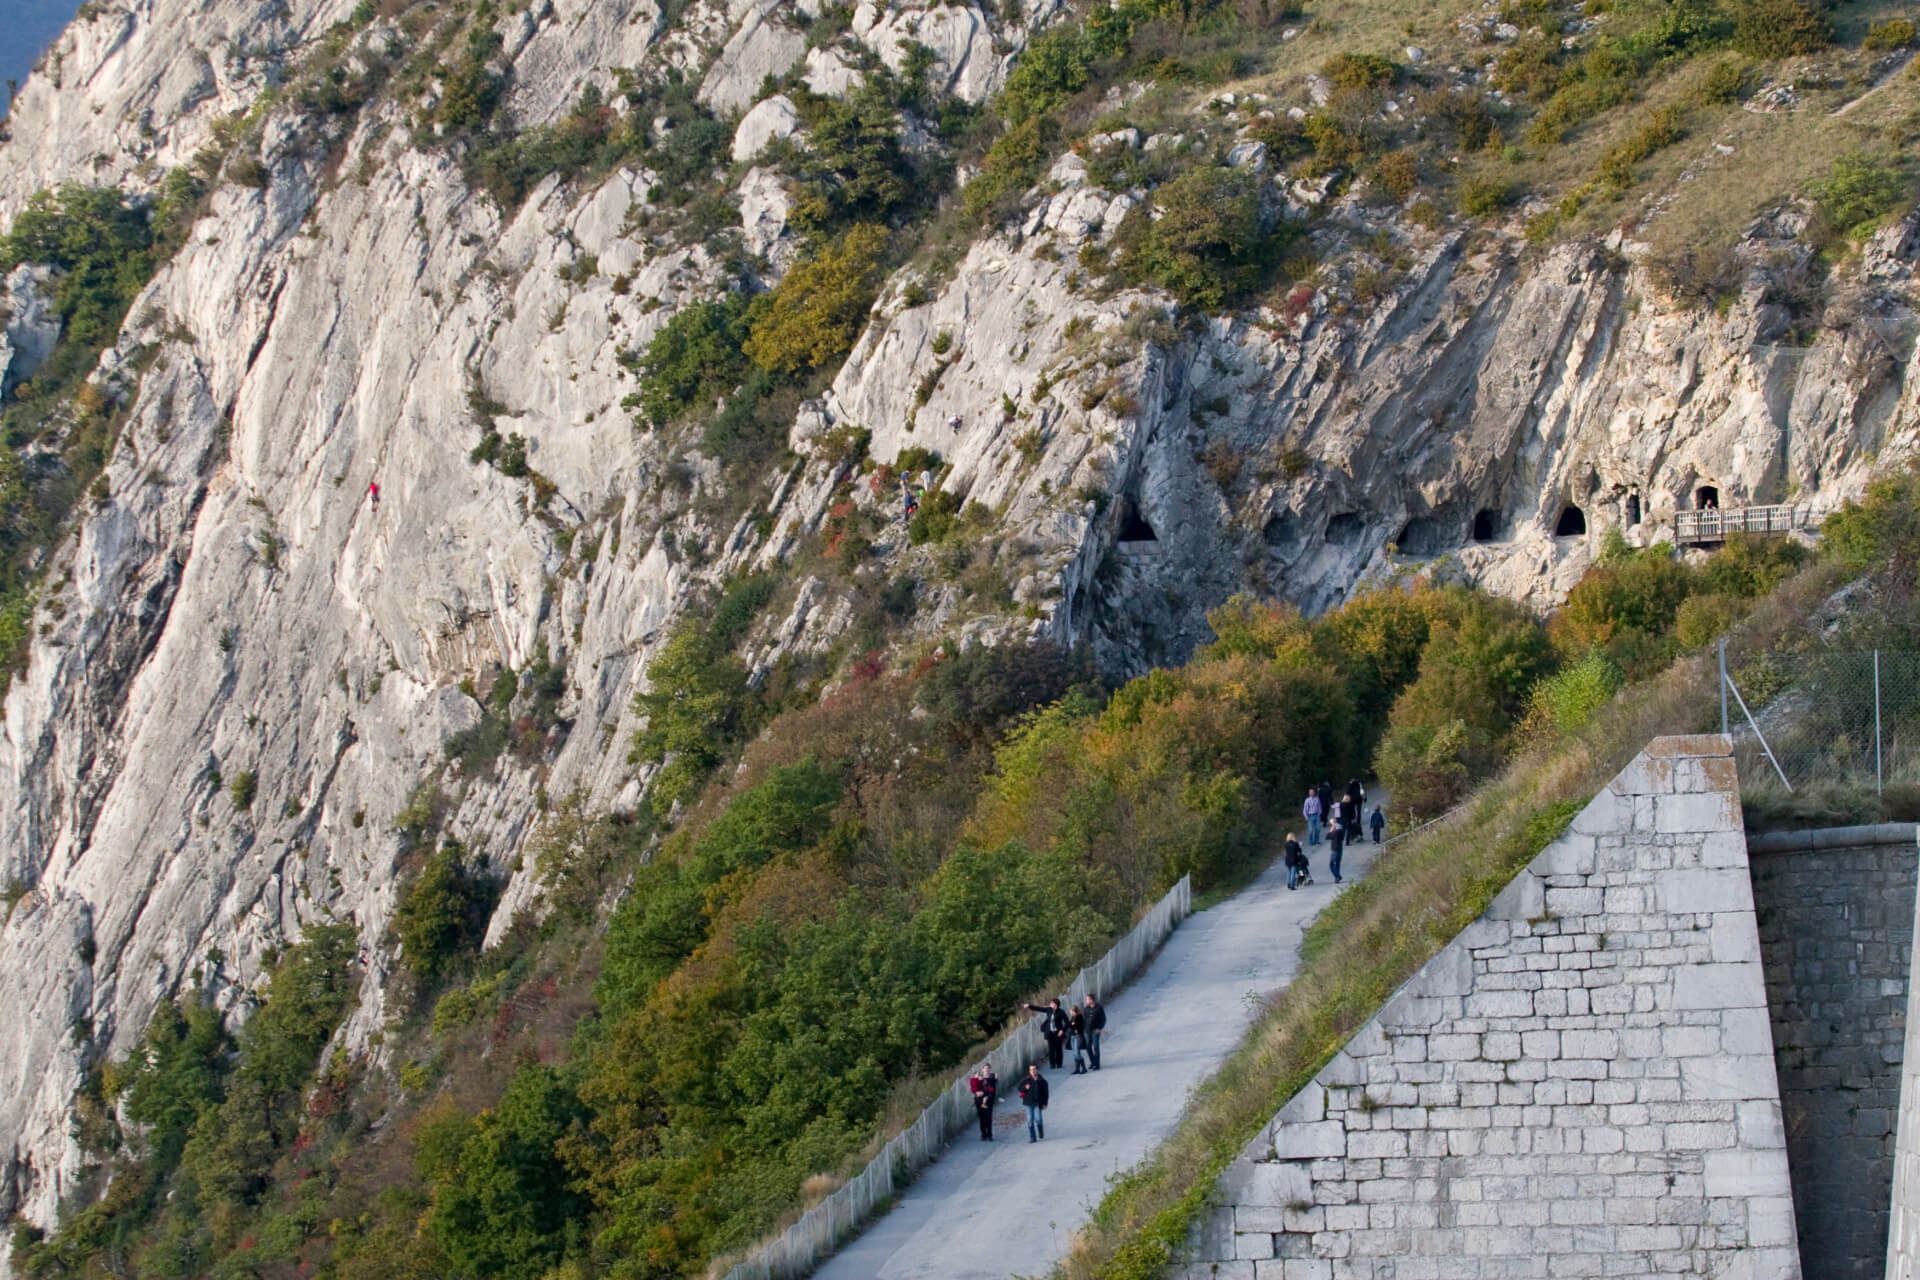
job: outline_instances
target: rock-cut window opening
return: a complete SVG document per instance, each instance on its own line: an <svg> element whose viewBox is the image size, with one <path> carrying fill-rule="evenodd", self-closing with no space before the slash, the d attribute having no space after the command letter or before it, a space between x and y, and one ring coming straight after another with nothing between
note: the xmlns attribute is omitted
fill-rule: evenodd
<svg viewBox="0 0 1920 1280"><path fill-rule="evenodd" d="M1702 485L1695 491L1695 506L1697 510L1717 509L1719 505L1719 494L1716 486L1708 485Z"/></svg>
<svg viewBox="0 0 1920 1280"><path fill-rule="evenodd" d="M1631 494L1626 498L1625 511L1625 522L1629 527L1636 526L1641 522L1642 516L1641 500L1638 494Z"/></svg>
<svg viewBox="0 0 1920 1280"><path fill-rule="evenodd" d="M1498 529L1498 519L1496 513L1489 509L1482 509L1474 517L1471 536L1474 542L1483 543L1495 541Z"/></svg>
<svg viewBox="0 0 1920 1280"><path fill-rule="evenodd" d="M1578 506L1568 505L1562 512L1556 525L1554 537L1580 536L1588 532L1584 513Z"/></svg>
<svg viewBox="0 0 1920 1280"><path fill-rule="evenodd" d="M1120 519L1118 541L1126 543L1154 542L1158 540L1156 532L1140 512L1135 502L1130 499L1123 503Z"/></svg>

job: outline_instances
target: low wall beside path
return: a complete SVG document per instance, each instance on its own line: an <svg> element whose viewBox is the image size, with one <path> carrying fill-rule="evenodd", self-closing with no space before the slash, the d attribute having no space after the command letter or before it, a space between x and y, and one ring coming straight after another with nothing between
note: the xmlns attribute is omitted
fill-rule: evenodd
<svg viewBox="0 0 1920 1280"><path fill-rule="evenodd" d="M976 1063L970 1064L938 1098L924 1110L916 1122L886 1144L864 1170L812 1209L780 1236L761 1246L727 1273L727 1280L798 1280L812 1271L901 1188L937 1157L955 1136L975 1123L969 1080ZM1099 961L1081 970L1066 992L1067 1002L1077 1005L1089 991L1103 1000L1144 964L1192 909L1190 877L1184 877ZM1037 1015L1018 1026L983 1059L1009 1084L1023 1074L1027 1065L1044 1057L1045 1047Z"/></svg>

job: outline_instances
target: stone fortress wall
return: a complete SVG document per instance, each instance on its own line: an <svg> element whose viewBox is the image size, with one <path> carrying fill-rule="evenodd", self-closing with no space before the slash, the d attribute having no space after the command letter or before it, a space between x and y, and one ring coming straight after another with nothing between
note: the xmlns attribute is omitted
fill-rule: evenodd
<svg viewBox="0 0 1920 1280"><path fill-rule="evenodd" d="M1190 1241L1186 1276L1276 1280L1461 1280L1468 1278L1626 1275L1795 1280L1801 1275L1774 1045L1734 764L1723 736L1656 739L1500 894L1484 915L1424 966L1247 1147L1221 1180L1217 1207Z"/></svg>
<svg viewBox="0 0 1920 1280"><path fill-rule="evenodd" d="M1908 1007L1915 910L1917 851L1910 823L1876 827L1750 836L1748 849L1785 1127L1802 1265L1806 1275L1826 1280L1880 1277L1888 1266L1889 1217Z"/></svg>

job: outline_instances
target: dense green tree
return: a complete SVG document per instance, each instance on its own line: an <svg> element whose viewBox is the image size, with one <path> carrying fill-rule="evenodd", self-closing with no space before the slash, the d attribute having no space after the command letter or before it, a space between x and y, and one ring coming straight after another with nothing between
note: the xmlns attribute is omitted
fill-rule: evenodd
<svg viewBox="0 0 1920 1280"><path fill-rule="evenodd" d="M498 882L482 868L469 863L464 845L450 839L426 859L420 870L402 892L394 917L395 936L400 940L403 961L420 982L432 987L447 977L458 959L477 950L498 896Z"/></svg>
<svg viewBox="0 0 1920 1280"><path fill-rule="evenodd" d="M587 1206L560 1155L560 1144L586 1117L577 1097L552 1069L534 1062L516 1072L498 1106L480 1113L451 1161L429 1159L423 1172L434 1180L433 1205L428 1220L433 1235L459 1274L508 1280L537 1280L580 1239L580 1221Z"/></svg>
<svg viewBox="0 0 1920 1280"><path fill-rule="evenodd" d="M1151 216L1140 210L1129 216L1134 225L1123 255L1123 265L1170 290L1184 305L1213 310L1260 284L1271 264L1279 241L1263 231L1261 205L1255 177L1244 169L1201 165L1185 171L1155 192Z"/></svg>
<svg viewBox="0 0 1920 1280"><path fill-rule="evenodd" d="M152 235L145 209L130 203L118 189L74 184L35 193L0 243L0 274L24 262L49 265L61 271L52 289L57 311L63 320L65 340L95 350L112 340L130 302L152 275Z"/></svg>
<svg viewBox="0 0 1920 1280"><path fill-rule="evenodd" d="M747 302L741 295L730 294L718 300L693 303L678 310L651 340L640 362L641 381L640 406L648 422L661 429L696 411L710 410L717 400L731 393L747 374L748 364L741 347L747 332L743 323Z"/></svg>

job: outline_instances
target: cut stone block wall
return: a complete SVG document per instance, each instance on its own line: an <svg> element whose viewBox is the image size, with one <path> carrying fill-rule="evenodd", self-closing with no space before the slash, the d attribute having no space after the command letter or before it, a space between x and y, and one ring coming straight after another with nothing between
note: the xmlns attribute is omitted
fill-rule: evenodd
<svg viewBox="0 0 1920 1280"><path fill-rule="evenodd" d="M1506 888L1484 914L1418 972L1244 1150L1219 1183L1217 1206L1190 1239L1184 1275L1242 1280L1437 1280L1564 1276L1708 1276L1742 1280L1799 1280L1799 1267L1781 1108L1734 767L1725 737L1656 739Z"/></svg>
<svg viewBox="0 0 1920 1280"><path fill-rule="evenodd" d="M1749 841L1752 879L1783 1111L1802 1266L1809 1277L1880 1277L1886 1262L1915 909L1917 852L1910 830L1900 829L1901 842L1842 844L1761 837Z"/></svg>
<svg viewBox="0 0 1920 1280"><path fill-rule="evenodd" d="M1887 1280L1916 1280L1920 1275L1920 990L1920 983L1909 982L1905 1036L1886 1269ZM1920 955L1920 912L1916 912L1911 948L1913 954Z"/></svg>

